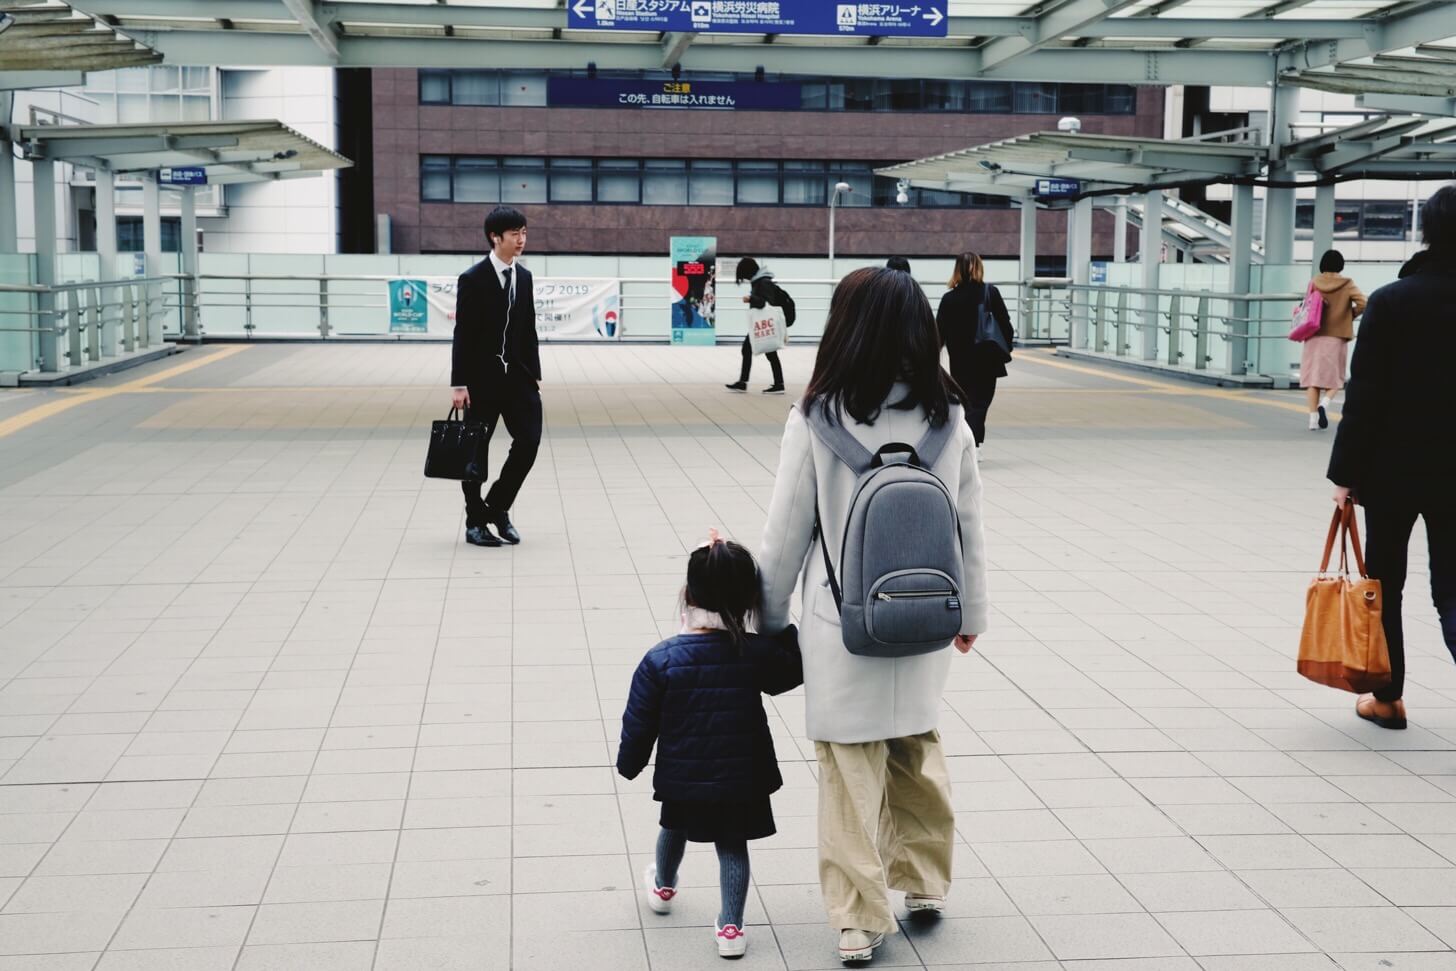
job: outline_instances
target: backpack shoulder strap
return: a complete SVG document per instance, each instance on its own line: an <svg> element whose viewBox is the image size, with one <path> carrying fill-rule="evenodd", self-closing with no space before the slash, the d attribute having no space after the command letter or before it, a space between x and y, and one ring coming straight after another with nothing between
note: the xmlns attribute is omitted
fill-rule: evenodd
<svg viewBox="0 0 1456 971"><path fill-rule="evenodd" d="M858 475L863 473L871 467L875 456L840 422L827 420L822 408L817 404L801 412L812 433L834 453L836 457Z"/></svg>
<svg viewBox="0 0 1456 971"><path fill-rule="evenodd" d="M915 448L922 467L927 470L931 469L938 460L953 437L954 431L953 423L956 417L953 408L946 421L938 428L930 427Z"/></svg>

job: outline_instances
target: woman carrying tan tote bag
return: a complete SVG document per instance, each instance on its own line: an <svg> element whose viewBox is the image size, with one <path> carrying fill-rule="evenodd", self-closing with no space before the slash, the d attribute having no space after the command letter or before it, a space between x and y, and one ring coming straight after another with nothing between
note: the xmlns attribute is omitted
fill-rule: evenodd
<svg viewBox="0 0 1456 971"><path fill-rule="evenodd" d="M1382 606L1381 582L1367 576L1353 503L1337 507L1330 524L1319 572L1307 590L1305 617L1297 665L1298 672L1314 682L1358 694L1376 689L1390 681L1391 667L1381 618ZM1335 575L1328 572L1336 536L1340 541L1340 571ZM1359 576L1351 577L1348 554L1352 553Z"/></svg>

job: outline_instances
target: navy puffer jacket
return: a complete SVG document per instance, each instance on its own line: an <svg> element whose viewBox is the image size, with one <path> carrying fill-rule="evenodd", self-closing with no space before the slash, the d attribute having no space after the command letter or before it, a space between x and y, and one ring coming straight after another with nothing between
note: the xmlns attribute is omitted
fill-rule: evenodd
<svg viewBox="0 0 1456 971"><path fill-rule="evenodd" d="M776 791L783 785L760 693L779 694L802 684L802 662L797 643L797 631L792 626L778 636L748 634L741 653L726 633L681 634L662 642L648 652L635 671L625 712L617 763L618 773L632 780L646 767L656 741L658 751L653 781L657 800L726 801L740 802Z"/></svg>

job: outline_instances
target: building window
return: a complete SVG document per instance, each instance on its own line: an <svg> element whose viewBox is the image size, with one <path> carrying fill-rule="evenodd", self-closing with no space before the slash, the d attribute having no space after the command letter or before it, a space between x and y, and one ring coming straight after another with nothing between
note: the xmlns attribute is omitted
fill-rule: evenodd
<svg viewBox="0 0 1456 971"><path fill-rule="evenodd" d="M736 200L738 204L753 205L775 205L779 203L779 190L780 180L778 163L774 161L743 161L737 163L737 179Z"/></svg>
<svg viewBox="0 0 1456 971"><path fill-rule="evenodd" d="M603 203L636 204L641 201L640 162L632 159L604 159L598 162L597 187L597 201Z"/></svg>
<svg viewBox="0 0 1456 971"><path fill-rule="evenodd" d="M451 72L443 71L421 70L419 74L419 83L420 87L419 98L421 105L447 105L451 103Z"/></svg>
<svg viewBox="0 0 1456 971"><path fill-rule="evenodd" d="M899 207L896 180L875 177L872 163L754 160L611 159L421 155L421 201L471 203L590 203L638 205L708 206L757 205L824 206L837 182L847 183L851 189L836 201L842 207ZM1010 208L1006 198L910 188L907 208Z"/></svg>
<svg viewBox="0 0 1456 971"><path fill-rule="evenodd" d="M139 217L116 217L117 252L145 252L143 219ZM181 231L180 226L180 218L163 217L160 222L162 251L172 253L180 252Z"/></svg>
<svg viewBox="0 0 1456 971"><path fill-rule="evenodd" d="M1400 200L1336 200L1334 213L1333 240L1405 240L1410 238L1413 228L1413 207L1411 202ZM1295 225L1302 238L1312 238L1314 223L1314 202L1301 200L1297 203Z"/></svg>
<svg viewBox="0 0 1456 971"><path fill-rule="evenodd" d="M588 202L593 201L593 167L591 159L573 158L550 159L549 170L550 174L549 195L551 203Z"/></svg>
<svg viewBox="0 0 1456 971"><path fill-rule="evenodd" d="M735 196L733 163L729 161L712 160L704 161L695 160L691 163L689 187L689 204L694 205L728 206L734 203Z"/></svg>
<svg viewBox="0 0 1456 971"><path fill-rule="evenodd" d="M644 167L642 181L642 203L648 205L685 205L687 201L687 184L686 165L683 160L649 159L644 161Z"/></svg>
<svg viewBox="0 0 1456 971"><path fill-rule="evenodd" d="M545 159L532 157L505 158L501 171L501 186L500 201L507 203L543 203L547 201L547 184Z"/></svg>

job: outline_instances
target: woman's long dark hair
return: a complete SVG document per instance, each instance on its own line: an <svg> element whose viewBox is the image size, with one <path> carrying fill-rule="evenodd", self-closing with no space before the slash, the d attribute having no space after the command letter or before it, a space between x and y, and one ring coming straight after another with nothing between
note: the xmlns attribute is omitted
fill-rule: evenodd
<svg viewBox="0 0 1456 971"><path fill-rule="evenodd" d="M897 382L906 382L910 388L903 398L888 405L895 410L922 408L932 427L940 427L949 418L951 404L959 398L955 383L940 365L941 342L934 314L919 284L908 273L882 268L865 268L849 273L834 290L813 373L802 402L806 413L818 405L832 421L841 410L862 424L874 424Z"/></svg>
<svg viewBox="0 0 1456 971"><path fill-rule="evenodd" d="M718 614L735 646L741 648L751 618L757 614L761 599L761 578L755 559L745 547L733 541L716 540L694 550L689 557L684 599L687 605Z"/></svg>

